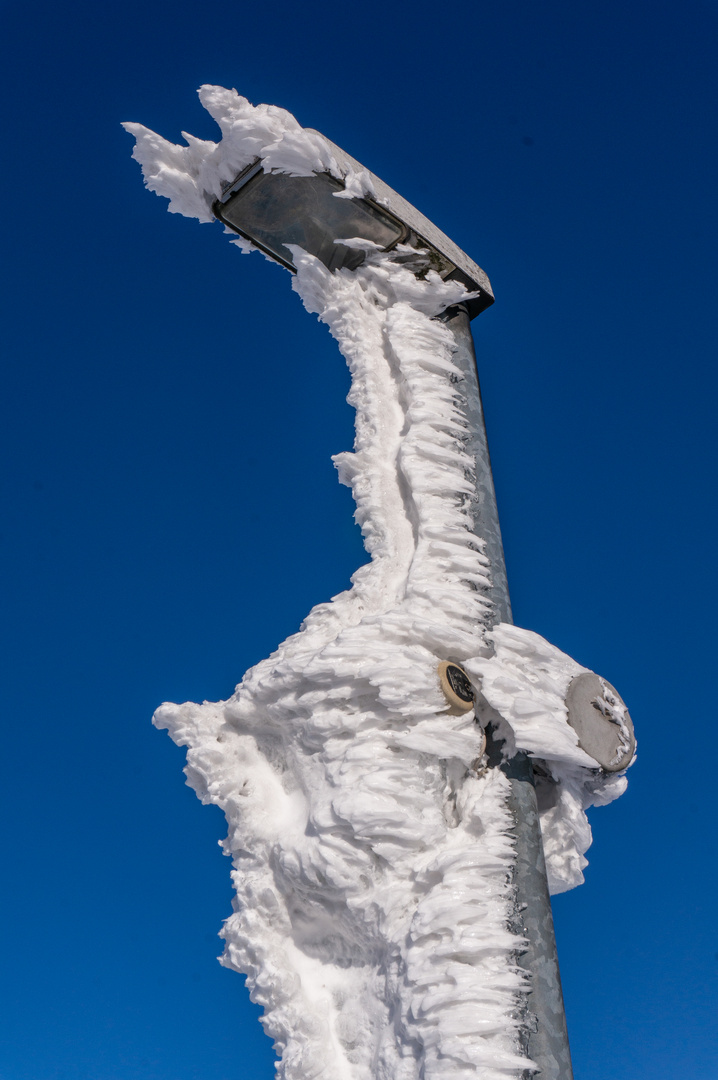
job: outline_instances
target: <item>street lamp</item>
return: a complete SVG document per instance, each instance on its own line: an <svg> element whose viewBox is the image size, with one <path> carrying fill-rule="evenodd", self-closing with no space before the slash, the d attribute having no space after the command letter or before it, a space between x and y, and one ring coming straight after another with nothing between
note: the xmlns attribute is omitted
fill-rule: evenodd
<svg viewBox="0 0 718 1080"><path fill-rule="evenodd" d="M343 239L360 237L387 251L402 243L422 253L444 280L460 280L474 296L464 304L452 306L441 316L457 342L454 361L464 374L470 426L467 449L476 465L476 496L472 508L476 536L483 537L491 566L491 624L512 621L505 564L470 320L495 301L487 275L425 216L335 144L329 143L339 166L370 175L374 198L336 198L343 184L328 173L299 177L263 172L261 159L250 164L224 190L212 207L215 217L287 268L295 270L287 244L295 244L320 259L329 270L357 268L365 258L362 250L340 244ZM515 910L511 928L528 942L518 961L530 976L529 1013L535 1018L524 1026L524 1051L540 1067L542 1080L570 1080L572 1072L553 923L531 760L523 752L504 762L500 747L489 738L489 755L493 765L502 768L510 782L516 858L514 870Z"/></svg>
<svg viewBox="0 0 718 1080"><path fill-rule="evenodd" d="M465 426L462 449L474 465L469 511L475 537L479 538L490 563L490 583L483 588L491 603L484 607L484 631L513 622L470 320L494 303L493 293L486 274L427 218L349 155L315 131L302 131L291 117L289 132L321 143L321 160L310 168L277 167L269 152L260 151L231 175L204 181L196 159L191 161L178 189L193 215L210 221L210 215L290 271L297 271L297 249L315 257L330 273L353 274L368 258L368 252L391 252L393 261L413 271L418 279L429 276L465 287L460 302L450 304L438 317L454 338L453 367L462 376ZM541 1080L571 1080L572 1074L532 760L520 746L510 755L489 724L487 752L489 767L500 769L507 781L513 863L510 871L512 906L505 929L521 942L515 959L527 976L527 1005L519 1027L522 1056L539 1068ZM630 718L617 692L601 679L570 661L574 668L563 708L582 766L602 775L622 771L632 761L635 745ZM472 687L461 666L445 661L438 666L449 704L458 712L472 707ZM166 178L176 167L176 154L151 144L148 184L165 195L172 185ZM264 113L265 137L276 133L275 116ZM232 149L233 127L223 112L219 118ZM253 144L257 138L249 139L244 115L239 123L242 139ZM137 136L147 130L126 125Z"/></svg>

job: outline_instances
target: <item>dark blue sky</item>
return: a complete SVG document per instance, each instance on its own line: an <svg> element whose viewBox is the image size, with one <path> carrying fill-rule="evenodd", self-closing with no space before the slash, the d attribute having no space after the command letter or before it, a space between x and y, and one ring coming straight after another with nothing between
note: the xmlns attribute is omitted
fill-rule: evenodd
<svg viewBox="0 0 718 1080"><path fill-rule="evenodd" d="M216 229L166 214L166 202L144 191L121 120L141 121L176 141L182 129L213 139L217 132L194 95L203 81L233 86L252 100L278 103L343 146L425 212L489 273L498 302L474 323L515 618L613 681L630 704L640 742L627 796L595 814L587 884L556 900L557 931L577 1080L703 1080L716 1074L718 977L713 769L715 719L716 175L718 2L572 2L340 5L318 2L210 6L197 3L18 4L2 2L4 192L2 570L4 903L0 1070L1 1080L267 1080L273 1057L239 977L219 968L217 931L230 910L229 865L218 850L222 818L182 785L183 754L149 724L158 702L225 698L246 669L296 629L311 606L343 588L363 556L349 493L337 483L329 455L352 446L347 370L326 330L303 311L284 271L233 249Z"/></svg>

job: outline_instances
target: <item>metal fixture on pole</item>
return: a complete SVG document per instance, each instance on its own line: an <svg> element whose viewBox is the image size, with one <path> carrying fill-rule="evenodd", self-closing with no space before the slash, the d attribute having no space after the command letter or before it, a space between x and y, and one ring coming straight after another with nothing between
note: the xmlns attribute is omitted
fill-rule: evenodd
<svg viewBox="0 0 718 1080"><path fill-rule="evenodd" d="M441 315L457 343L454 361L463 374L469 425L465 449L475 460L476 496L472 510L475 534L484 540L491 567L492 617L487 625L513 621L470 320L494 302L493 292L484 272L414 207L334 144L329 144L340 169L369 175L374 194L372 198L334 198L342 183L325 172L302 178L263 171L259 158L233 179L213 205L214 216L290 270L294 270L289 244L296 244L320 259L330 269L358 267L364 257L362 250L341 244L342 239L361 237L388 251L402 244L417 250L445 280L460 280L475 295ZM498 743L489 737L489 764L502 769L509 781L515 860L513 872L514 909L509 928L528 942L516 959L528 976L527 1004L522 1026L524 1054L539 1067L541 1080L571 1080L572 1072L532 766L527 755L520 752L506 761Z"/></svg>

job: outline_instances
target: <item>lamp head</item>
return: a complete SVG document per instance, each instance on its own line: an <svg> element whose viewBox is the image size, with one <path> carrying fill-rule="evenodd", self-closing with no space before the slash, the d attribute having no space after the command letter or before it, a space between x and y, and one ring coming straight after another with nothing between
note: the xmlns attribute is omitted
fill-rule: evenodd
<svg viewBox="0 0 718 1080"><path fill-rule="evenodd" d="M344 182L326 171L303 176L293 176L283 172L264 171L262 159L258 158L238 174L212 205L213 214L224 224L291 271L295 270L289 245L297 245L316 257L330 270L357 268L365 258L365 250L340 242L353 239L371 241L382 251L391 251L399 245L406 245L422 257L420 273L433 269L445 280L457 280L479 295L466 303L471 318L493 303L494 297L487 275L431 222L399 195L334 144L327 141L341 171L365 174L371 194L354 196L345 191Z"/></svg>

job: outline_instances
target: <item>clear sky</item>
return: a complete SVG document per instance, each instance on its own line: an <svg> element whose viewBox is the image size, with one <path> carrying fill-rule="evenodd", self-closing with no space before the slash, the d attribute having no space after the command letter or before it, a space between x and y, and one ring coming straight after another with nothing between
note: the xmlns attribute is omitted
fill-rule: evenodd
<svg viewBox="0 0 718 1080"><path fill-rule="evenodd" d="M296 629L312 605L343 589L363 556L348 490L339 486L329 456L352 445L348 375L327 330L304 312L284 270L230 247L220 230L166 214L166 202L144 191L121 120L139 121L178 141L182 128L207 139L218 134L194 95L203 81L235 87L253 101L279 103L347 149L428 215L489 273L498 301L474 323L515 618L612 681L632 708L640 754L624 798L596 812L587 884L555 901L557 930L576 1080L701 1080L718 1075L718 932L716 928L715 729L716 170L718 2L572 2L343 5L314 0L211 6L198 3L3 3L0 9L3 73L3 364L2 424L3 887L0 1076L3 1080L269 1080L273 1056L239 976L219 968L217 931L230 911L229 863L219 852L223 818L182 785L183 754L149 724L158 702L226 698L247 669Z"/></svg>

